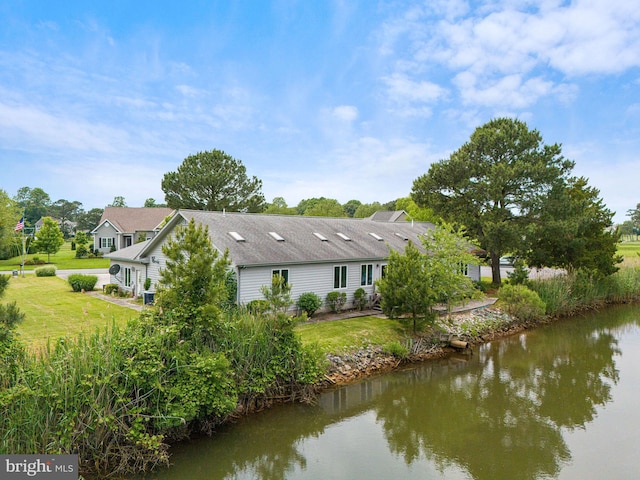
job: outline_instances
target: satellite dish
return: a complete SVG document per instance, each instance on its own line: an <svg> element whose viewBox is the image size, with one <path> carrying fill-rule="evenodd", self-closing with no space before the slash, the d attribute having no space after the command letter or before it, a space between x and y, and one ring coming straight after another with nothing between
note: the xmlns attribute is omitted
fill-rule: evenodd
<svg viewBox="0 0 640 480"><path fill-rule="evenodd" d="M115 275L120 271L120 267L121 268L119 264L114 264L109 267L109 272L111 275Z"/></svg>

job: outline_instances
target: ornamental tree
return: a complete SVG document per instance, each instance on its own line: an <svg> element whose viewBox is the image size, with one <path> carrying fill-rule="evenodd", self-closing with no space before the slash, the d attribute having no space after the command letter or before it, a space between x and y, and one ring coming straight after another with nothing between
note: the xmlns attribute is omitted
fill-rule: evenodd
<svg viewBox="0 0 640 480"><path fill-rule="evenodd" d="M39 253L47 253L47 262L50 263L50 255L58 252L60 248L64 243L64 236L57 222L50 217L43 217L43 226L37 231L35 241L31 243L31 249L32 249Z"/></svg>

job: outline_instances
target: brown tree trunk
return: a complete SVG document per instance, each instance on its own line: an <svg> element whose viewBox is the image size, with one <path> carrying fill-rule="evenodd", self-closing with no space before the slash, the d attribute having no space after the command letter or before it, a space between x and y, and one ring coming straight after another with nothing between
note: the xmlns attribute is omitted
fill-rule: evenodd
<svg viewBox="0 0 640 480"><path fill-rule="evenodd" d="M491 267L492 273L492 284L499 286L501 283L500 260L500 256L494 252L490 252Z"/></svg>

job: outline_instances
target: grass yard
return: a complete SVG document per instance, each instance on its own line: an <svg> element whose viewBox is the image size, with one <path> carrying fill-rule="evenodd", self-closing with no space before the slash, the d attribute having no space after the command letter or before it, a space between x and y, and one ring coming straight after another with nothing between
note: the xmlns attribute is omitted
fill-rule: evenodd
<svg viewBox="0 0 640 480"><path fill-rule="evenodd" d="M296 330L300 335L304 344L317 344L324 353L347 353L369 345L385 345L395 341L401 342L410 335L412 327L405 328L401 321L371 316L366 316L340 320L334 320L303 324L296 327Z"/></svg>
<svg viewBox="0 0 640 480"><path fill-rule="evenodd" d="M624 256L624 260L622 265L630 267L640 267L640 242L624 242L619 244L618 245L618 253Z"/></svg>
<svg viewBox="0 0 640 480"><path fill-rule="evenodd" d="M57 269L61 270L66 269L82 269L105 268L109 268L109 260L104 258L97 258L75 259L75 250L71 250L71 243L66 241L57 253L50 256L50 264L55 265ZM11 271L19 269L22 261L21 257L17 256L6 260L0 260L0 271ZM46 262L48 257L47 254L40 253L26 255L26 260L31 260L35 257ZM32 270L43 265L25 265L25 270Z"/></svg>
<svg viewBox="0 0 640 480"><path fill-rule="evenodd" d="M81 332L92 333L97 329L103 330L107 326L111 326L114 322L123 327L129 319L137 317L137 311L110 303L86 294L74 292L66 281L57 277L37 277L31 274L24 277L12 277L1 303L8 303L16 301L20 311L26 315L25 320L19 324L17 330L22 340L31 348L38 349L46 344L48 340L55 340L64 336L76 336Z"/></svg>

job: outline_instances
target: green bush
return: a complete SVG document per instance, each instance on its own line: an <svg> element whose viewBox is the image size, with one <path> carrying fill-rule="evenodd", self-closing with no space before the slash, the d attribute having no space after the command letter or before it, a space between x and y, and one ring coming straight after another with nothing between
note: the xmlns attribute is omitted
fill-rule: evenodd
<svg viewBox="0 0 640 480"><path fill-rule="evenodd" d="M332 312L336 313L341 311L346 303L346 293L344 292L332 291L327 294L326 298L326 302Z"/></svg>
<svg viewBox="0 0 640 480"><path fill-rule="evenodd" d="M88 249L85 245L79 244L78 244L75 255L75 258L87 258L89 254L89 250Z"/></svg>
<svg viewBox="0 0 640 480"><path fill-rule="evenodd" d="M25 260L24 264L27 265L44 265L46 262L38 257L36 256L35 256L31 259Z"/></svg>
<svg viewBox="0 0 640 480"><path fill-rule="evenodd" d="M104 292L109 295L116 294L118 294L119 289L119 285L114 283L109 283L111 284L106 284L104 287Z"/></svg>
<svg viewBox="0 0 640 480"><path fill-rule="evenodd" d="M367 295L366 291L362 288L358 288L354 293L354 306L359 310L363 310L367 304Z"/></svg>
<svg viewBox="0 0 640 480"><path fill-rule="evenodd" d="M546 306L537 293L522 285L505 285L498 291L499 301L503 304L505 309L509 314L518 319L524 321L535 320L544 317Z"/></svg>
<svg viewBox="0 0 640 480"><path fill-rule="evenodd" d="M403 360L409 358L409 349L398 341L393 341L383 346L382 352L385 354L394 356L396 358Z"/></svg>
<svg viewBox="0 0 640 480"><path fill-rule="evenodd" d="M261 315L265 313L269 310L270 305L267 300L259 299L250 301L247 305L247 310L251 313L255 315Z"/></svg>
<svg viewBox="0 0 640 480"><path fill-rule="evenodd" d="M321 307L322 303L322 299L316 293L312 292L305 292L300 295L298 299L296 304L300 310L304 312L310 317Z"/></svg>
<svg viewBox="0 0 640 480"><path fill-rule="evenodd" d="M98 277L94 275L73 274L68 276L68 283L72 286L73 291L77 292L84 291L92 291L94 288L98 280Z"/></svg>
<svg viewBox="0 0 640 480"><path fill-rule="evenodd" d="M34 270L35 273L37 277L47 277L56 276L56 267L52 265L48 265L50 266L39 267Z"/></svg>
<svg viewBox="0 0 640 480"><path fill-rule="evenodd" d="M147 277L145 280L144 285L144 290L147 291L150 289L151 285L151 278Z"/></svg>

